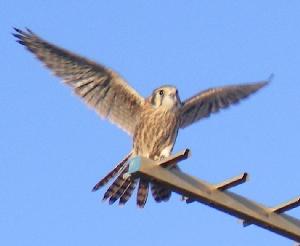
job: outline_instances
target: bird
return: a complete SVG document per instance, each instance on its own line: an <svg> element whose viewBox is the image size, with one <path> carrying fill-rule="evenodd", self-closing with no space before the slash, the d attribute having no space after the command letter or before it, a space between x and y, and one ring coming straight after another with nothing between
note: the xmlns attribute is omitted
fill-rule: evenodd
<svg viewBox="0 0 300 246"><path fill-rule="evenodd" d="M13 33L17 42L24 46L40 60L47 67L77 94L85 103L96 111L102 118L111 121L133 138L131 151L104 177L93 187L92 191L96 191L110 182L113 181L104 194L103 200L108 200L110 205L118 201L121 206L128 201L137 186L137 195L136 202L138 207L144 208L150 190L156 202L169 201L172 191L156 180L147 180L143 178L133 178L124 174L128 171L130 160L138 155L155 161L163 159L171 155L179 131L219 111L239 102L268 84L270 79L249 83L228 85L204 90L181 102L177 88L171 85L165 85L153 90L150 96L144 98L127 83L125 79L112 69L62 48L45 40L27 28L23 30L15 28ZM172 168L179 168L175 164Z"/></svg>

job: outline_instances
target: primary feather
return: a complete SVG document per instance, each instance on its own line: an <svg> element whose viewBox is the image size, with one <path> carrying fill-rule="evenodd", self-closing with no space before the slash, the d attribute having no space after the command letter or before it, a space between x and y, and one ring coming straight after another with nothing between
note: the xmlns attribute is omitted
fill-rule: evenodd
<svg viewBox="0 0 300 246"><path fill-rule="evenodd" d="M120 77L117 73L103 66L50 43L44 40L29 30L26 32L15 28L16 33L13 35L18 38L18 42L23 45L48 67L52 70L54 74L62 78L66 84L73 88L74 92L82 98L88 105L92 107L103 117L108 119L117 125L132 136L145 99L139 95L134 89L129 86L125 80Z"/></svg>

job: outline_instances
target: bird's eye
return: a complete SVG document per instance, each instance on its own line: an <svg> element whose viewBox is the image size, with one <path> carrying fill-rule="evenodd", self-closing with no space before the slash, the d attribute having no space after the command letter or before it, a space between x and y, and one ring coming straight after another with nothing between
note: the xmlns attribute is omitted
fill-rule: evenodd
<svg viewBox="0 0 300 246"><path fill-rule="evenodd" d="M164 90L160 90L159 93L161 96L164 95Z"/></svg>

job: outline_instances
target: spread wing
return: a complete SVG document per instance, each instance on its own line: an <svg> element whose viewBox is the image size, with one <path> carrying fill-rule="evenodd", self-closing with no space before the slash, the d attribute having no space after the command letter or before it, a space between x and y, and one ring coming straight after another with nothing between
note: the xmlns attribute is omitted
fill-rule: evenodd
<svg viewBox="0 0 300 246"><path fill-rule="evenodd" d="M199 93L183 102L180 112L181 122L180 127L184 128L205 117L208 117L212 113L218 112L221 109L229 107L232 104L238 103L242 99L246 98L251 94L257 91L264 86L270 81L271 76L269 80L250 84L235 85L216 88L212 88L205 91Z"/></svg>
<svg viewBox="0 0 300 246"><path fill-rule="evenodd" d="M29 30L25 31L15 29L16 33L14 35L19 43L25 46L30 51L59 77L61 77L66 84L73 88L74 92L82 98L87 104L95 109L103 118L107 118L132 136L135 125L145 100L132 88L115 72L101 65L58 47L44 40Z"/></svg>

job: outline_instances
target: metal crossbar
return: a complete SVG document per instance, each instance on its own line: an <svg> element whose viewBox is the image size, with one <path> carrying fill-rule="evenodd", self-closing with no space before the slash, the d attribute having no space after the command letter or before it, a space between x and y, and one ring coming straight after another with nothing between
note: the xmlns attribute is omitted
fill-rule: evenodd
<svg viewBox="0 0 300 246"><path fill-rule="evenodd" d="M189 157L189 150L185 150L165 160L157 162L143 157L137 157L131 160L128 175L139 177L143 177L150 180L155 179L167 186L172 190L188 198L187 202L197 201L204 204L239 218L243 220L243 226L254 224L300 243L300 220L283 213L300 205L300 197L299 197L275 207L266 207L238 194L228 191L228 189L246 182L248 174L245 173L216 185L205 182L175 169L170 169L169 167Z"/></svg>

